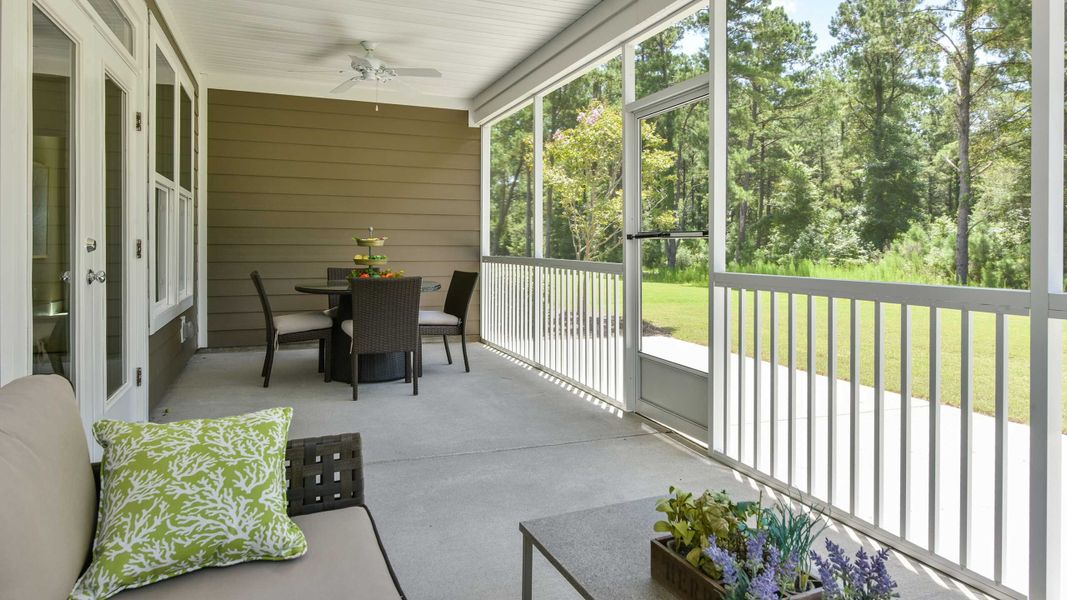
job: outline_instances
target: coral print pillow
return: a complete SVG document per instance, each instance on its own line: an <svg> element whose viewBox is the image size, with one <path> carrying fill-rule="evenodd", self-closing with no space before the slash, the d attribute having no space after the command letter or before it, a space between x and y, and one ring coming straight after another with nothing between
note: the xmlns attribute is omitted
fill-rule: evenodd
<svg viewBox="0 0 1067 600"><path fill-rule="evenodd" d="M229 418L184 421L168 424L143 424L104 420L94 424L94 435L104 450L101 473L101 500L91 565L76 584L70 598L80 600L107 598L125 589L134 588L207 567L221 567L254 560L283 560L302 556L308 548L302 531L287 517L284 466L286 440L293 409L277 408Z"/></svg>

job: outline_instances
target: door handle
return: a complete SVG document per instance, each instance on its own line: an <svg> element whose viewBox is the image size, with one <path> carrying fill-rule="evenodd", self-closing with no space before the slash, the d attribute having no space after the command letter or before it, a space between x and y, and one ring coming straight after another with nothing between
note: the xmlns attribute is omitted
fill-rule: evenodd
<svg viewBox="0 0 1067 600"><path fill-rule="evenodd" d="M91 285L95 281L102 283L106 282L106 272L102 270L100 271L94 271L93 269L89 269L86 278L87 284Z"/></svg>

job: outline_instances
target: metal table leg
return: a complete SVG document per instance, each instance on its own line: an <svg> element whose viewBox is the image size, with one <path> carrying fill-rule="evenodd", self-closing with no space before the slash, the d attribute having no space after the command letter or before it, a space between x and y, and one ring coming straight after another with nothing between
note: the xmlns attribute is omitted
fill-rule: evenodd
<svg viewBox="0 0 1067 600"><path fill-rule="evenodd" d="M532 543L528 535L524 533L522 537L522 600L532 600Z"/></svg>

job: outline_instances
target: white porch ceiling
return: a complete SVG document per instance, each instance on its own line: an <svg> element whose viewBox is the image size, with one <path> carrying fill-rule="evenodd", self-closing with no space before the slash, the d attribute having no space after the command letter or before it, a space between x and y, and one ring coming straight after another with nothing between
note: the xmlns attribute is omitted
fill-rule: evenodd
<svg viewBox="0 0 1067 600"><path fill-rule="evenodd" d="M362 82L346 93L333 95L328 92L346 77L336 73L300 73L295 71L347 69L349 53L362 55L361 39L380 43L376 54L390 66L437 68L444 76L439 79L402 79L406 86L391 82L380 86L377 97L383 102L468 109L472 98L597 4L599 0L169 0L165 6L188 55L209 87L367 100L375 99L374 84Z"/></svg>

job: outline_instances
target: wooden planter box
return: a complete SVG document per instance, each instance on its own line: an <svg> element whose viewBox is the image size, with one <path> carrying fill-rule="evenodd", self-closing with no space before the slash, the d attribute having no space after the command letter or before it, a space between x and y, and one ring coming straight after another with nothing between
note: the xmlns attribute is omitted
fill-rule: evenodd
<svg viewBox="0 0 1067 600"><path fill-rule="evenodd" d="M694 567L681 555L671 549L668 544L672 539L671 535L651 540L651 577L662 584L683 600L722 600L728 595L722 582L713 579L700 570ZM822 598L821 586L812 590L791 596L790 600L818 600Z"/></svg>

